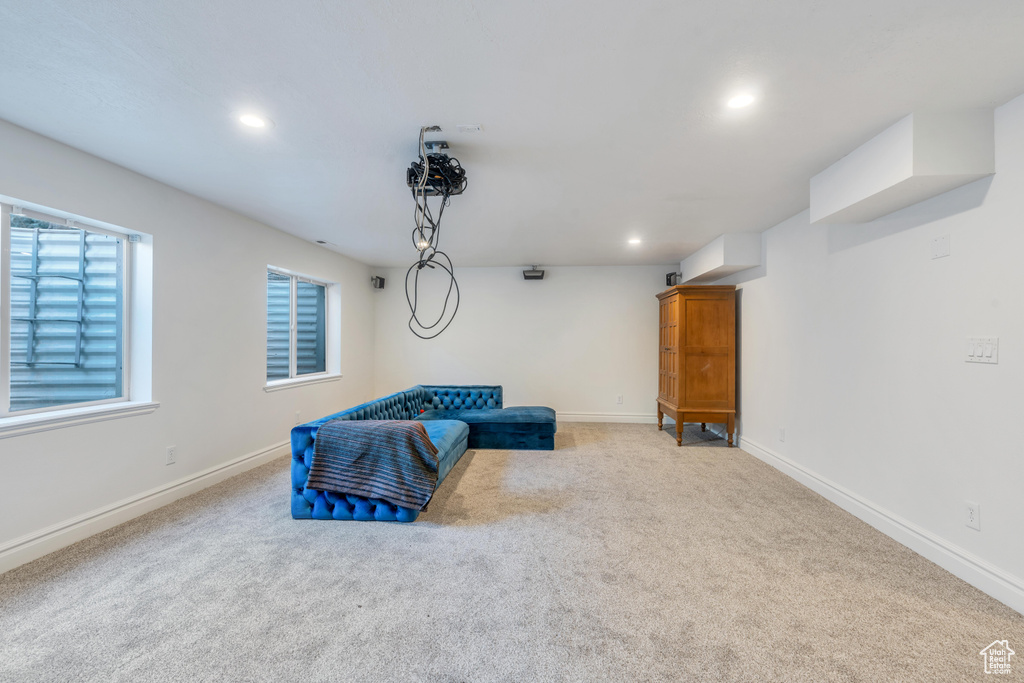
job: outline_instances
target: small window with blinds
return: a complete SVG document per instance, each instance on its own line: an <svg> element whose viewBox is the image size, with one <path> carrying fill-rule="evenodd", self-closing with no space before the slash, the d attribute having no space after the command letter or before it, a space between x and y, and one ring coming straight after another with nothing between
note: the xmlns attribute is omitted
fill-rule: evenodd
<svg viewBox="0 0 1024 683"><path fill-rule="evenodd" d="M269 382L323 373L327 371L326 335L327 331L327 284L278 270L267 269L267 358L266 377Z"/></svg>
<svg viewBox="0 0 1024 683"><path fill-rule="evenodd" d="M10 256L3 268L8 295L3 307L8 319L3 367L6 371L0 415L16 415L126 400L126 277L130 252L126 237L72 221L3 205L3 230Z"/></svg>

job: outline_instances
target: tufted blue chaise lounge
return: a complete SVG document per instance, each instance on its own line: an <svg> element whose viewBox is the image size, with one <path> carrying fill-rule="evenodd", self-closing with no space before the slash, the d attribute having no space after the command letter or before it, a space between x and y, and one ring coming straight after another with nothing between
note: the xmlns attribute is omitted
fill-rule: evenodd
<svg viewBox="0 0 1024 683"><path fill-rule="evenodd" d="M293 428L291 434L292 463L291 472L291 507L293 519L308 519L413 522L421 511L394 505L382 500L315 490L307 487L316 434L320 426L333 419L362 420L418 420L423 422L428 435L438 451L439 466L436 487L441 483L468 448L492 448L552 450L556 426L554 410L542 407L502 407L502 386L417 386Z"/></svg>
<svg viewBox="0 0 1024 683"><path fill-rule="evenodd" d="M502 386L471 385L454 387L444 386L422 386L431 395L423 413L416 419L424 421L433 420L458 420L467 423L470 429L468 448L503 449L553 450L556 427L555 412L548 407L520 406L503 408Z"/></svg>

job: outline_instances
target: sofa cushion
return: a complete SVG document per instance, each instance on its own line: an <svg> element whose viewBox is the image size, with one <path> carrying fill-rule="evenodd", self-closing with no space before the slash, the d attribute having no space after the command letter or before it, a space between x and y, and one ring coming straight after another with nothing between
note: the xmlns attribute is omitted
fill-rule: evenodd
<svg viewBox="0 0 1024 683"><path fill-rule="evenodd" d="M438 468L438 485L461 456L465 449L459 450L456 446L467 440L469 433L469 427L464 422L447 419L440 419L423 423L431 441L438 450L439 463Z"/></svg>
<svg viewBox="0 0 1024 683"><path fill-rule="evenodd" d="M555 411L549 407L517 406L502 409L442 410L428 410L416 417L417 420L428 422L436 420L457 420L467 423L473 432L500 432L523 433L554 434L556 430L556 422Z"/></svg>

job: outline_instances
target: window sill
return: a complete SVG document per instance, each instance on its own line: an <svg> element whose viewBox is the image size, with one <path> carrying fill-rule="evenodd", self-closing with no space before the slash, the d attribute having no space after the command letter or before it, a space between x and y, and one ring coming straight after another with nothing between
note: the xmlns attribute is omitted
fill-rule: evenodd
<svg viewBox="0 0 1024 683"><path fill-rule="evenodd" d="M299 377L281 380L276 380L267 384L263 388L264 391L269 393L301 386L338 381L344 376L339 373L333 374L319 374L312 376Z"/></svg>
<svg viewBox="0 0 1024 683"><path fill-rule="evenodd" d="M124 402L84 408L74 408L43 413L35 413L30 415L0 418L0 439L73 426L152 413L161 405L156 402Z"/></svg>

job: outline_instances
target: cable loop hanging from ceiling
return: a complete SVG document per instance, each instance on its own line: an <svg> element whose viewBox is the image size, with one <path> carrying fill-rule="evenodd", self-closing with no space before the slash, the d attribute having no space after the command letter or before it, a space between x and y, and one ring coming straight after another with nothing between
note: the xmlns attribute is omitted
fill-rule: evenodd
<svg viewBox="0 0 1024 683"><path fill-rule="evenodd" d="M412 242L418 253L418 258L407 271L405 282L407 300L411 313L408 325L410 330L421 339L433 339L440 335L453 321L460 302L460 292L450 257L439 249L440 225L445 207L449 204L451 196L462 194L468 183L465 172L458 160L438 152L428 152L427 146L447 149L446 142L424 142L425 132L440 132L439 126L421 127L419 138L419 160L412 163L407 171L407 183L411 189L415 204L414 216L415 226L412 231ZM440 314L433 322L421 320L418 313L420 301L420 273L425 268L441 271L450 278ZM441 197L436 219L428 203L428 197Z"/></svg>

